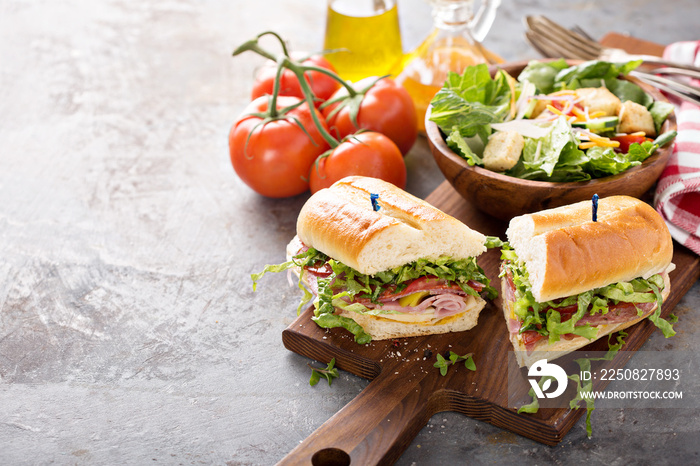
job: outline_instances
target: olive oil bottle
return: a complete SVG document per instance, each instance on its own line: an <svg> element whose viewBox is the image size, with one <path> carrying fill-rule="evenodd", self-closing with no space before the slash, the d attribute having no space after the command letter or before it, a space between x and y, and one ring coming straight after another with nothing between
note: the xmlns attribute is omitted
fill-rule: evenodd
<svg viewBox="0 0 700 466"><path fill-rule="evenodd" d="M332 63L342 78L354 82L369 76L381 76L389 74L403 57L403 53L396 0L328 0L328 7L324 50L334 50L325 57Z"/></svg>

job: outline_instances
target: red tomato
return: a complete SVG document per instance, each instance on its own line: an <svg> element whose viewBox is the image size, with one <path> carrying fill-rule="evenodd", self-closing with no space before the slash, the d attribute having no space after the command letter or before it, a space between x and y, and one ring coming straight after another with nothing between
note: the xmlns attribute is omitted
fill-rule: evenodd
<svg viewBox="0 0 700 466"><path fill-rule="evenodd" d="M314 104L318 107L324 101L328 100L341 85L338 81L327 75L317 71L308 71L305 74L313 93L319 100ZM268 62L260 71L254 80L251 96L251 100L264 95L272 95L277 69L276 63ZM304 97L300 84L295 74L290 69L285 69L280 77L280 89L278 95L285 96L292 96L303 99ZM301 63L305 65L315 66L327 69L335 73L335 69L328 60L321 56L312 56ZM291 53L292 58L297 59L304 54L298 53Z"/></svg>
<svg viewBox="0 0 700 466"><path fill-rule="evenodd" d="M309 189L308 176L312 165L318 156L330 148L313 123L309 106L305 103L288 113L288 118L270 121L262 125L261 118L249 114L267 112L269 96L264 96L256 99L249 104L232 127L229 136L230 157L234 170L243 181L256 192L264 196L276 198L293 196L304 192ZM277 101L277 109L296 104L300 99L293 97L279 97ZM293 120L298 119L309 134L308 136ZM319 111L314 109L322 124L325 125Z"/></svg>
<svg viewBox="0 0 700 466"><path fill-rule="evenodd" d="M406 166L400 151L390 139L380 133L372 132L364 132L348 139L337 146L329 156L321 158L317 167L312 168L310 178L311 193L314 193L323 188L329 187L335 182L347 176L354 175L362 175L381 179L389 182L403 189L406 182Z"/></svg>
<svg viewBox="0 0 700 466"><path fill-rule="evenodd" d="M417 126L415 106L412 99L406 90L392 79L383 77L365 95L361 102L357 116L357 121L359 128L354 126L351 120L349 107L345 106L333 116L333 111L339 104L330 105L322 109L330 127L340 139L354 133L359 129L366 129L384 134L393 141L404 155L411 149L417 137ZM368 86L377 77L370 77L353 84L353 88L360 90ZM342 87L330 98L333 99L348 94L346 89Z"/></svg>
<svg viewBox="0 0 700 466"><path fill-rule="evenodd" d="M610 138L621 143L617 149L621 152L626 154L629 150L630 145L634 143L638 143L640 144L647 140L652 141L653 140L644 136L628 135L622 135Z"/></svg>

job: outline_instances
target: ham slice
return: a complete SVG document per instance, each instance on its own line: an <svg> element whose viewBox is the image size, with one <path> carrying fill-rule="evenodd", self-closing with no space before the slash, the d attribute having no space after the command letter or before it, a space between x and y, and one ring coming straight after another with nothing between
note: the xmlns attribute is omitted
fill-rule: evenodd
<svg viewBox="0 0 700 466"><path fill-rule="evenodd" d="M467 295L458 284L432 276L427 277L420 277L412 281L398 292L396 286L388 287L378 298L376 303L367 298L357 297L352 302L357 302L370 309L379 309L410 314L419 314L432 311L435 318L442 318L461 313L467 310ZM323 267L305 268L305 281L310 290L318 296L317 278L328 278L331 271ZM397 301L401 298L419 292L428 292L427 296L414 306L403 306ZM476 291L481 292L485 286L481 283L470 280L467 284ZM343 291L340 289L334 289L336 293ZM351 302L345 297L346 301Z"/></svg>
<svg viewBox="0 0 700 466"><path fill-rule="evenodd" d="M404 313L419 314L425 312L431 307L435 309L435 318L441 318L446 317L464 312L467 308L463 293L443 293L433 295L425 298L417 306L401 306L398 302L398 300L386 301L377 304L370 302L362 302L368 309L380 309L390 311L396 311Z"/></svg>

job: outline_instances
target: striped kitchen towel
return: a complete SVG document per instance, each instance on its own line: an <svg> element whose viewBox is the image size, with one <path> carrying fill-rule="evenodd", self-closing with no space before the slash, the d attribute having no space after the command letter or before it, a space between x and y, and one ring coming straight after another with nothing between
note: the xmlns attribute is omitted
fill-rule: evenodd
<svg viewBox="0 0 700 466"><path fill-rule="evenodd" d="M654 207L663 216L673 238L679 243L700 255L700 106L683 101L675 101L669 98L676 106L676 111L678 131L673 152L658 182L654 198ZM665 49L664 58L679 62L690 63L700 67L700 41L687 41L671 44ZM700 85L700 80L694 80L693 84Z"/></svg>

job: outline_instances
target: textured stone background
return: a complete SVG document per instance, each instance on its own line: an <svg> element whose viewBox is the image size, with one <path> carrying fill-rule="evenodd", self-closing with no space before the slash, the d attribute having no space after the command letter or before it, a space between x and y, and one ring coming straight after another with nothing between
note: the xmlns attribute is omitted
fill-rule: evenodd
<svg viewBox="0 0 700 466"><path fill-rule="evenodd" d="M0 464L273 464L358 394L369 382L343 372L333 385L308 386L308 360L283 349L280 332L293 320L299 296L282 275L266 277L255 295L248 275L284 258L284 246L293 234L296 216L306 196L274 201L257 196L235 177L228 158L227 135L231 124L246 104L254 70L262 61L254 56L230 57L235 46L268 28L279 32L297 49L320 50L325 18L325 1L146 0L142 2L69 0L48 2L11 0L0 3L0 306ZM436 414L400 459L398 464L512 463L562 463L623 464L635 457L653 463L698 462L700 423L697 410L623 410L597 410L594 415L595 438L588 441L581 421L558 447L550 448L455 413ZM509 60L538 57L523 40L522 16L542 12L570 26L578 24L597 37L614 30L661 43L697 38L700 4L696 1L504 1L486 45ZM698 351L700 291L697 283L678 307L680 335L668 342L657 331L644 348ZM443 180L421 138L408 156L409 191L425 198ZM429 6L420 0L399 1L405 48L414 47L430 31Z"/></svg>

